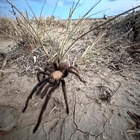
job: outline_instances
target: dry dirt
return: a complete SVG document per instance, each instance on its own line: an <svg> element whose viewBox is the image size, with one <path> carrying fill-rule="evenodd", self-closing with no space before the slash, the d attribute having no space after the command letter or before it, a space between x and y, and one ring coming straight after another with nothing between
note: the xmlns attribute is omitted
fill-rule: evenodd
<svg viewBox="0 0 140 140"><path fill-rule="evenodd" d="M121 67L123 63L114 65L108 62L106 65L101 61L102 55L99 53L90 65L81 65L80 68L81 69L80 74L87 82L86 86L83 84L74 76L70 75L66 80L68 102L70 109L70 113L68 116L65 111L65 106L62 92L61 87L54 92L52 97L43 116L42 122L38 130L35 134L32 134L33 129L37 121L39 113L44 101L39 98L40 97L35 96L30 101L29 105L25 113L22 113L22 110L25 104L27 97L37 82L36 76L30 76L26 74L23 75L19 74L19 68L17 64L11 63L7 66L0 70L0 140L140 140L140 131L139 127L136 123L130 116L126 111L140 115L140 68L139 63L128 65ZM0 49L4 51L11 42L11 41L1 39L0 45ZM109 55L110 60L113 59L111 55Z"/></svg>

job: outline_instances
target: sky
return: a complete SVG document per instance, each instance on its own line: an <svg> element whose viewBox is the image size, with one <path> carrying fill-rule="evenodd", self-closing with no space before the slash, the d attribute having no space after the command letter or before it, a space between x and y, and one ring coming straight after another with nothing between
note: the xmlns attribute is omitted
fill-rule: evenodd
<svg viewBox="0 0 140 140"><path fill-rule="evenodd" d="M86 16L92 18L98 18L103 17L104 14L108 16L113 16L121 13L127 10L136 6L140 5L140 0L80 0L79 4L72 17L73 19L77 19L83 16L89 9L95 5L96 5L94 9ZM26 9L28 12L30 17L31 17L32 19L33 15L29 7L31 7L32 10L36 17L39 17L43 6L44 4L44 7L41 15L45 17L51 16L53 14L57 18L63 19L67 19L69 15L69 12L73 4L76 4L78 0L8 0L11 2L21 11L24 12ZM0 16L10 16L12 15L11 12L12 11L11 6L5 1L7 0L0 0Z"/></svg>

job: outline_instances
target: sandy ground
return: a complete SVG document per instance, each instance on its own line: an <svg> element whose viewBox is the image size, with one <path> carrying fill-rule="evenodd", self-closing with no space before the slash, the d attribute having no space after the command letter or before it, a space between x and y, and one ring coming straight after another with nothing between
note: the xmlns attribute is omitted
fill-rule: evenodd
<svg viewBox="0 0 140 140"><path fill-rule="evenodd" d="M90 66L86 65L80 66L81 70L80 74L87 82L86 86L78 80L75 76L69 75L69 77L65 79L66 83L68 99L68 103L70 108L70 113L68 116L65 111L65 105L62 91L60 86L54 93L52 97L43 116L42 122L38 130L35 134L32 134L33 129L37 121L39 113L43 104L44 100L42 100L36 96L30 101L29 106L25 113L22 113L22 110L25 104L27 97L37 82L36 76L19 75L19 70L16 64L12 64L1 70L0 81L0 140L140 140L140 130L127 112L127 110L140 116L140 69L138 69L137 65L134 67L130 66L126 69L122 71L113 71L103 65L98 63L94 61ZM8 49L7 45L11 44L11 41L1 39L0 46L0 51L7 51Z"/></svg>

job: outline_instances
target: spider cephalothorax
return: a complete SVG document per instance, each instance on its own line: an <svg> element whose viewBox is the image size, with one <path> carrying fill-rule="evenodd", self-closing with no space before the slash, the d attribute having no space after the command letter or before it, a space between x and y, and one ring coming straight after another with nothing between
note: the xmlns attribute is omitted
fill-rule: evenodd
<svg viewBox="0 0 140 140"><path fill-rule="evenodd" d="M44 98L46 94L46 98L41 110L38 120L38 121L33 131L34 134L40 125L43 113L45 110L47 106L49 100L53 92L59 87L60 83L61 83L63 93L66 106L66 113L69 114L69 109L67 101L66 89L65 84L64 78L68 76L69 73L71 73L77 76L81 82L86 83L80 76L79 77L78 71L74 66L70 66L68 62L60 62L60 60L58 59L53 62L52 67L46 66L44 70L45 71L39 71L37 74L38 83L35 86L28 97L24 108L22 112L25 112L26 108L27 110L29 100L31 99L34 93L36 93L36 95L40 95L41 98Z"/></svg>

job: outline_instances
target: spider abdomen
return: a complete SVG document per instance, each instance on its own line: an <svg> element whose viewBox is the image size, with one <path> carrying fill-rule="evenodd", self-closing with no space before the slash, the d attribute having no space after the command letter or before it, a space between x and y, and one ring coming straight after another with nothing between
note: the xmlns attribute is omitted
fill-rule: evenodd
<svg viewBox="0 0 140 140"><path fill-rule="evenodd" d="M50 77L54 80L60 80L62 78L63 74L61 71L54 71L51 75Z"/></svg>
<svg viewBox="0 0 140 140"><path fill-rule="evenodd" d="M67 62L60 62L59 67L58 67L60 71L63 71L68 69L69 67L69 63Z"/></svg>

